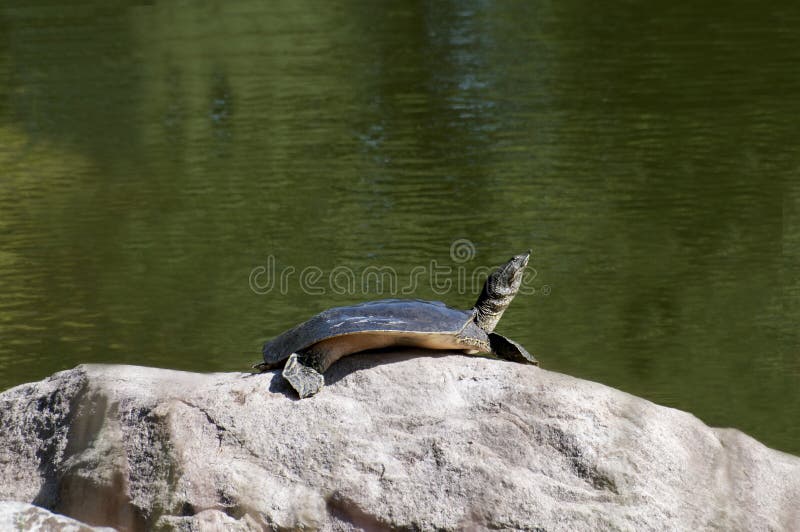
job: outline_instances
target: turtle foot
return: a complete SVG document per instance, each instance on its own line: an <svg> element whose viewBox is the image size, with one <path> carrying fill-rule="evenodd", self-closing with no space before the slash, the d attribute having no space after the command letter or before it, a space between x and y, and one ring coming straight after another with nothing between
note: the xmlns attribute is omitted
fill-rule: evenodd
<svg viewBox="0 0 800 532"><path fill-rule="evenodd" d="M490 333L489 338L492 353L499 358L516 362L539 366L539 362L520 344L496 333Z"/></svg>
<svg viewBox="0 0 800 532"><path fill-rule="evenodd" d="M324 376L314 369L303 364L297 354L292 354L288 359L283 370L282 375L292 386L298 393L301 398L305 398L316 394L324 385Z"/></svg>

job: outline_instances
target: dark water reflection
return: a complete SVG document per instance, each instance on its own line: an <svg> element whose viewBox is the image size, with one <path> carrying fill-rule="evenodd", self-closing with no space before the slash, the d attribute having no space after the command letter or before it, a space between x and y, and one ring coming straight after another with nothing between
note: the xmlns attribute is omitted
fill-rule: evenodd
<svg viewBox="0 0 800 532"><path fill-rule="evenodd" d="M121 362L205 371L247 369L264 340L325 307L379 297L373 284L368 293L303 293L296 276L285 293L254 294L248 282L251 271L274 257L277 271L317 266L327 275L337 267L391 266L403 281L431 260L451 266L450 245L462 237L474 243L476 255L464 268L497 263L532 246L536 294L518 298L500 328L529 347L548 368L599 381L695 413L710 424L739 427L773 446L800 454L800 312L798 186L800 11L794 2L681 6L662 1L642 3L525 2L512 5L481 2L258 2L134 5L116 1L62 8L39 2L10 2L0 13L0 388L12 386L82 362ZM413 294L467 307L476 295L457 288L438 296L425 273Z"/></svg>

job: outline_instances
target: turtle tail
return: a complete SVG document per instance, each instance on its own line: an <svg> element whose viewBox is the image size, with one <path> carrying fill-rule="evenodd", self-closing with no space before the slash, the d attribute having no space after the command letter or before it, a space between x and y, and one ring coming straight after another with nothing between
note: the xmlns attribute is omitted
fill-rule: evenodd
<svg viewBox="0 0 800 532"><path fill-rule="evenodd" d="M252 365L252 368L258 370L259 372L263 372L271 370L276 368L278 364L267 362L263 362Z"/></svg>

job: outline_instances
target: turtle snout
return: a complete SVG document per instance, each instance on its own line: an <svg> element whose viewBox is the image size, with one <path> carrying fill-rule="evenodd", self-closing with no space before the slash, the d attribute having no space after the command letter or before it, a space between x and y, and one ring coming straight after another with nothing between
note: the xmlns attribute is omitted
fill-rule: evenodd
<svg viewBox="0 0 800 532"><path fill-rule="evenodd" d="M521 269L526 267L529 261L532 250L530 249L523 253L518 255L514 257L514 261L517 266Z"/></svg>

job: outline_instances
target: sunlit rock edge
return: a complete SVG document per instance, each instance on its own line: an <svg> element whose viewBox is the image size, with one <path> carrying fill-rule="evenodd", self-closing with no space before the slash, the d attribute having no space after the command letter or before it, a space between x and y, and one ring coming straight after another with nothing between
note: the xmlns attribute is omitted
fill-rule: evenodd
<svg viewBox="0 0 800 532"><path fill-rule="evenodd" d="M199 374L133 366L85 365L0 393L0 500L28 502L86 523L126 529L298 529L346 530L391 528L412 529L666 530L800 530L800 459L768 448L737 430L709 428L689 413L661 406L602 385L529 366L475 357L383 354L347 357L331 368L321 394L299 402L277 372L254 375L242 373Z"/></svg>
<svg viewBox="0 0 800 532"><path fill-rule="evenodd" d="M92 527L63 515L56 514L38 506L27 503L15 501L0 501L0 530L7 531L22 531L29 532L33 531L50 532L111 532L113 528L103 527Z"/></svg>

